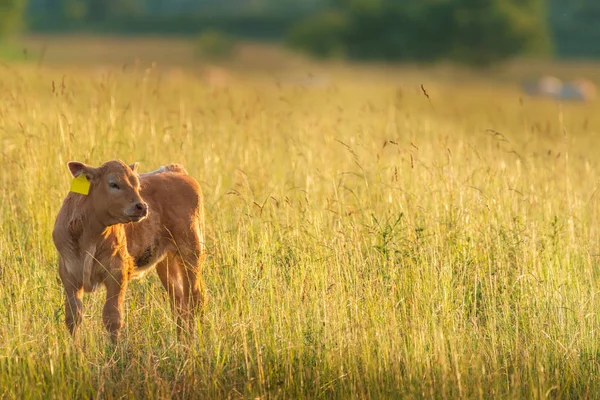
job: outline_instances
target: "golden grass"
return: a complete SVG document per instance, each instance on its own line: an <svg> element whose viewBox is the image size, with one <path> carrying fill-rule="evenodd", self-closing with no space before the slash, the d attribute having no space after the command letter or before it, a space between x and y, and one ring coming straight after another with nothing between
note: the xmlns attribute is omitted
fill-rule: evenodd
<svg viewBox="0 0 600 400"><path fill-rule="evenodd" d="M600 392L598 340L600 300L598 294L600 227L598 184L600 137L597 104L563 104L521 98L513 88L490 84L462 85L430 81L418 73L386 76L339 69L328 87L303 87L240 75L233 87L213 87L189 74L167 76L154 69L89 71L78 68L4 67L0 80L0 184L0 396L8 398L423 398L593 398ZM181 162L201 183L206 197L210 256L204 267L210 301L198 341L190 346L178 343L163 288L153 274L130 285L126 305L126 325L121 345L112 348L101 325L102 292L86 296L80 348L72 343L63 324L62 293L50 232L58 208L69 187L68 159L97 164L114 158L140 162L144 172L169 162ZM425 81L430 101L420 91Z"/></svg>

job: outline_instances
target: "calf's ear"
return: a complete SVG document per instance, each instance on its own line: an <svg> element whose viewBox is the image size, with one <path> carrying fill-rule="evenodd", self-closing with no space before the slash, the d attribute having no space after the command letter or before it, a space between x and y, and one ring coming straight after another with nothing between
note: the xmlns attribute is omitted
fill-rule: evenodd
<svg viewBox="0 0 600 400"><path fill-rule="evenodd" d="M96 175L97 169L80 162L70 161L67 165L73 177L77 177L83 174L86 176L89 181L93 180Z"/></svg>
<svg viewBox="0 0 600 400"><path fill-rule="evenodd" d="M135 162L129 166L133 173L137 173L139 164L139 162Z"/></svg>

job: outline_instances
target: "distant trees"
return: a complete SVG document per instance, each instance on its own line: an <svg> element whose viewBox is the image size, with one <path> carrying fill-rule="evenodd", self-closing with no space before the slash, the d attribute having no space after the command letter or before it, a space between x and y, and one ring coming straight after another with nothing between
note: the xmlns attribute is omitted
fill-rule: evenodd
<svg viewBox="0 0 600 400"><path fill-rule="evenodd" d="M113 17L128 15L132 15L139 11L142 4L141 0L29 0L30 4L29 11L30 15L37 15L60 20L73 21L101 22Z"/></svg>
<svg viewBox="0 0 600 400"><path fill-rule="evenodd" d="M342 54L352 59L416 60L423 61L450 59L470 64L485 65L518 54L532 52L546 52L549 48L545 0L331 0L332 5L328 10L302 21L290 31L289 40L290 44L319 56L333 56Z"/></svg>
<svg viewBox="0 0 600 400"><path fill-rule="evenodd" d="M28 0L26 18L30 29L35 32L96 32L120 34L174 34L195 35L209 29L217 29L234 36L238 35L255 39L269 38L276 39L283 38L292 23L322 7L322 3L330 0Z"/></svg>
<svg viewBox="0 0 600 400"><path fill-rule="evenodd" d="M0 0L0 36L4 37L18 29L22 26L24 9L25 9L25 0Z"/></svg>
<svg viewBox="0 0 600 400"><path fill-rule="evenodd" d="M552 30L555 49L562 56L579 58L586 57L592 57L596 58L600 57L600 18L600 2L597 0L581 0L575 1L553 0L547 0L550 13L550 22Z"/></svg>
<svg viewBox="0 0 600 400"><path fill-rule="evenodd" d="M483 66L514 55L547 52L551 44L559 57L600 57L600 0L296 0L0 0L0 34L19 28L23 6L27 3L26 24L31 30L39 32L79 32L84 31L117 33L160 34L170 33L195 35L207 29L216 29L229 35L255 39L279 39L285 36L296 47L323 57L342 56L354 59L375 59L428 61L448 59Z"/></svg>

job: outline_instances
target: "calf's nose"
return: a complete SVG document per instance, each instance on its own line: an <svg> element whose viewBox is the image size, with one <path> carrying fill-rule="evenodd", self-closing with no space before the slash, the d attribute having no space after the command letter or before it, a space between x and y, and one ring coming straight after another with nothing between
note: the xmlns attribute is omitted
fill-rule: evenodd
<svg viewBox="0 0 600 400"><path fill-rule="evenodd" d="M142 202L138 202L135 204L135 208L137 212L138 211L143 214L146 214L148 209L148 207L146 203Z"/></svg>

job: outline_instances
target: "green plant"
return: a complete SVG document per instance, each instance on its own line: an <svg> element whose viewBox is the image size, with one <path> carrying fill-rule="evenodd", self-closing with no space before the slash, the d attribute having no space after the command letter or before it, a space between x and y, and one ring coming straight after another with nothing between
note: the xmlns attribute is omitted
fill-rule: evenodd
<svg viewBox="0 0 600 400"><path fill-rule="evenodd" d="M227 58L231 56L235 49L235 42L232 38L221 32L216 30L206 30L198 36L195 42L197 52L201 57L216 58Z"/></svg>
<svg viewBox="0 0 600 400"><path fill-rule="evenodd" d="M307 19L296 24L289 33L287 40L290 46L297 49L309 50L314 55L321 58L342 57L345 55L345 38L348 28L347 16L343 12L329 11L318 15L316 17Z"/></svg>

